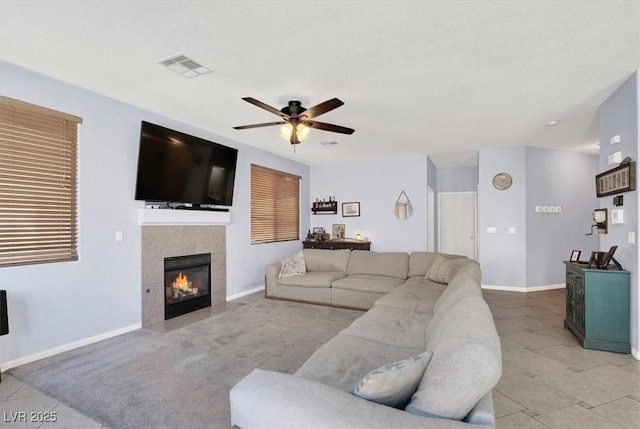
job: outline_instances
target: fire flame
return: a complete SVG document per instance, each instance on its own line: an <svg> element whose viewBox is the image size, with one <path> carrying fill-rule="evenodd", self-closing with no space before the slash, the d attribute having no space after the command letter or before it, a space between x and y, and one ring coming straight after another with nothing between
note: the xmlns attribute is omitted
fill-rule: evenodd
<svg viewBox="0 0 640 429"><path fill-rule="evenodd" d="M192 285L188 278L185 274L181 273L180 272L172 284L172 287L178 289L182 291L190 291L192 287Z"/></svg>

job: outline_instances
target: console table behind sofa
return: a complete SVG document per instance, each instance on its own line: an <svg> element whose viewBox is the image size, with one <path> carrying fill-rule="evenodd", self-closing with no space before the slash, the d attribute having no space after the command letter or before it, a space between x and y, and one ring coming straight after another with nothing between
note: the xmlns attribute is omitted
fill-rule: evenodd
<svg viewBox="0 0 640 429"><path fill-rule="evenodd" d="M340 249L359 250L364 250L369 251L371 243L370 241L360 241L348 239L337 239L333 240L328 240L324 241L316 240L303 240L303 248L308 249L321 249L336 250Z"/></svg>

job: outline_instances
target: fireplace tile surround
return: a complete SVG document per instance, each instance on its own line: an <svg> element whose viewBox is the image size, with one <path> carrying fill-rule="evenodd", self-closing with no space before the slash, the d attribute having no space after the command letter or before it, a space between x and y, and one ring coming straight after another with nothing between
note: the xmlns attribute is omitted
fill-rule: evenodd
<svg viewBox="0 0 640 429"><path fill-rule="evenodd" d="M222 225L174 225L148 226L142 225L141 230L141 278L142 326L147 327L160 322L164 322L165 289L164 276L164 258L201 253L211 253L211 291L212 305L226 303L226 227Z"/></svg>

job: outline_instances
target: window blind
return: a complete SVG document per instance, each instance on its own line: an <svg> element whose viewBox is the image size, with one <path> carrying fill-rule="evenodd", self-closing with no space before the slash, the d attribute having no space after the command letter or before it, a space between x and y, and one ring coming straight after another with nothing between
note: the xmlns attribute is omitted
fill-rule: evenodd
<svg viewBox="0 0 640 429"><path fill-rule="evenodd" d="M0 97L0 267L26 264L77 260L77 145L78 125L82 122L81 118L5 97Z"/></svg>
<svg viewBox="0 0 640 429"><path fill-rule="evenodd" d="M260 243L293 240L299 239L300 204L299 197L299 189L300 177L287 173L252 164L251 169L251 243Z"/></svg>

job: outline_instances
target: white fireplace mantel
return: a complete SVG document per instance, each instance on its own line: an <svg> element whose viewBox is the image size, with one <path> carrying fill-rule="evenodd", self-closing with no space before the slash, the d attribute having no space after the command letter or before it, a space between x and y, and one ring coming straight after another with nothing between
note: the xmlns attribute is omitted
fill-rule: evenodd
<svg viewBox="0 0 640 429"><path fill-rule="evenodd" d="M230 223L230 212L226 211L187 210L173 209L155 209L143 208L138 210L138 224L142 226L167 225L226 225Z"/></svg>

